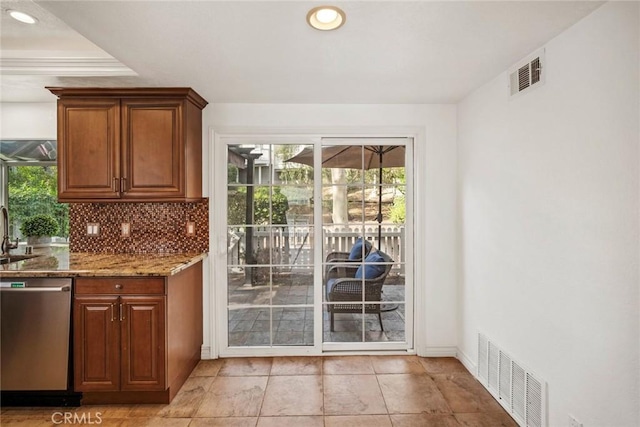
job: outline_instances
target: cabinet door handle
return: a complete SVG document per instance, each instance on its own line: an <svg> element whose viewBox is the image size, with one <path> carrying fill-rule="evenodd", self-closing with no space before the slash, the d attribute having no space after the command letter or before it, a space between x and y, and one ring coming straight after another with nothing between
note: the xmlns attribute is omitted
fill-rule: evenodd
<svg viewBox="0 0 640 427"><path fill-rule="evenodd" d="M120 178L120 192L123 193L126 191L126 178Z"/></svg>
<svg viewBox="0 0 640 427"><path fill-rule="evenodd" d="M124 321L125 319L124 310L125 308L121 302L119 306L120 316L120 321Z"/></svg>
<svg viewBox="0 0 640 427"><path fill-rule="evenodd" d="M115 321L114 311L114 307L115 303L113 303L110 305L111 311L111 320L112 322Z"/></svg>
<svg viewBox="0 0 640 427"><path fill-rule="evenodd" d="M117 192L117 186L116 182L120 179L116 177L113 177L112 182L112 183L111 187L113 192Z"/></svg>

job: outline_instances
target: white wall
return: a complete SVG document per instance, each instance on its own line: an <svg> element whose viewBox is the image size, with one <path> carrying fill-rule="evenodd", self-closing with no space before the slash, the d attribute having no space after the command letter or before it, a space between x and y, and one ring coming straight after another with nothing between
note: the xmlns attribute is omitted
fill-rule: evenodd
<svg viewBox="0 0 640 427"><path fill-rule="evenodd" d="M639 191L639 4L634 2L608 2L546 45L546 84L509 102L506 72L465 98L458 107L460 350L474 364L477 360L477 334L480 330L505 351L548 383L550 426L567 426L570 413L586 426L640 426L639 297Z"/></svg>
<svg viewBox="0 0 640 427"><path fill-rule="evenodd" d="M57 139L56 110L56 101L49 103L4 103L0 104L0 139Z"/></svg>
<svg viewBox="0 0 640 427"><path fill-rule="evenodd" d="M286 128L323 128L366 129L380 129L419 128L422 136L415 149L416 165L415 199L419 216L416 220L416 266L420 269L416 273L416 282L424 284L425 297L416 310L416 318L426 326L426 335L419 342L422 346L417 350L422 354L454 354L457 344L455 231L456 186L456 107L452 105L324 105L248 104L212 104L205 109L205 124L217 129L235 127L271 128L275 130Z"/></svg>

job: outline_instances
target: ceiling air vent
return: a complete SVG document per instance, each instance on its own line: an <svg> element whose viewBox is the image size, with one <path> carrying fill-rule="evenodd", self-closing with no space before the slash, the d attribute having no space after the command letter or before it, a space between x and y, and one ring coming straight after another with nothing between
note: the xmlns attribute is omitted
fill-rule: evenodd
<svg viewBox="0 0 640 427"><path fill-rule="evenodd" d="M529 56L527 60L520 63L510 71L510 82L509 86L510 90L510 96L514 96L521 93L526 90L544 83L543 63L544 61L544 48L534 54Z"/></svg>

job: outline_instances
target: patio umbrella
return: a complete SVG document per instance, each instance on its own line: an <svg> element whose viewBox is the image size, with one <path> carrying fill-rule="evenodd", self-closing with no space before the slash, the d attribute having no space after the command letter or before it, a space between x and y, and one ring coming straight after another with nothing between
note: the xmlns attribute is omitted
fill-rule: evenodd
<svg viewBox="0 0 640 427"><path fill-rule="evenodd" d="M322 148L322 166L328 168L347 168L368 170L378 168L378 213L376 219L378 223L378 246L380 246L381 238L382 206L382 168L401 167L405 166L405 145L341 145L339 146L327 146ZM313 147L306 147L299 153L284 162L293 162L313 166Z"/></svg>

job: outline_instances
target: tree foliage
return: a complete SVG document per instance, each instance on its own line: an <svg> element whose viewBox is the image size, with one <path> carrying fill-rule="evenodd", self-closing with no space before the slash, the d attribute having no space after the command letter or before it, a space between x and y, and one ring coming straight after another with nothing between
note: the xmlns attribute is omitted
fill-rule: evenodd
<svg viewBox="0 0 640 427"><path fill-rule="evenodd" d="M8 206L10 219L13 224L23 224L27 218L40 214L50 215L54 218L58 226L58 236L69 237L69 221L68 216L69 208L67 204L57 203L57 166L10 166L8 176ZM17 228L14 227L12 235L17 238Z"/></svg>
<svg viewBox="0 0 640 427"><path fill-rule="evenodd" d="M287 197L281 193L280 187L271 187L271 196L269 193L269 188L265 187L259 187L255 189L254 198L254 224L259 225L267 225L271 224L276 225L282 224L287 225L286 213L289 208ZM271 218L268 217L271 212Z"/></svg>
<svg viewBox="0 0 640 427"><path fill-rule="evenodd" d="M406 180L405 167L393 167L380 170L376 168L367 170L344 168L344 180L339 183L334 182L331 168L322 168L322 182L325 187L338 185L353 190L364 186L368 189L381 184L387 189L391 186L395 187L394 194L403 194L395 197L392 205L390 200L383 201L383 211L389 212L394 223L405 223L405 202L404 195ZM276 173L280 184L293 188L303 186L313 186L314 179L313 168L303 164L284 161L293 157L309 145L282 145L272 145L271 157L271 166L277 166ZM254 198L254 217L253 224L257 225L276 224L286 224L285 212L290 208L285 195L280 193L280 189L276 186L271 197L272 215L271 222L269 218L269 196L267 187L256 187ZM228 198L229 205L228 216L229 224L237 225L246 224L246 187L229 187ZM228 183L237 183L239 174L236 166L229 164L227 174ZM367 191L367 202L377 203L377 192ZM333 200L324 198L322 204L329 212L333 211ZM292 209L297 208L296 201L292 198ZM366 193L358 190L362 194Z"/></svg>
<svg viewBox="0 0 640 427"><path fill-rule="evenodd" d="M307 146L302 145L276 145L274 154L277 162L283 168L278 170L278 177L283 184L296 185L309 185L313 183L313 168L309 166L293 162L285 162L285 160L292 158Z"/></svg>
<svg viewBox="0 0 640 427"><path fill-rule="evenodd" d="M398 224L404 224L406 221L406 204L405 195L395 196L391 209L390 214L390 218L393 223Z"/></svg>
<svg viewBox="0 0 640 427"><path fill-rule="evenodd" d="M253 222L246 220L246 210L247 196L246 187L229 187L228 192L228 224L237 225L249 224L258 225L287 225L286 214L289 209L288 199L281 191L279 187L269 187L260 186L254 188L254 213ZM269 189L271 188L271 196Z"/></svg>

